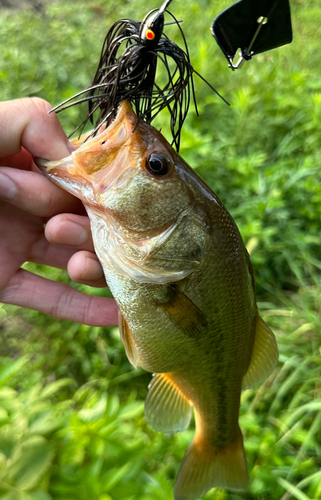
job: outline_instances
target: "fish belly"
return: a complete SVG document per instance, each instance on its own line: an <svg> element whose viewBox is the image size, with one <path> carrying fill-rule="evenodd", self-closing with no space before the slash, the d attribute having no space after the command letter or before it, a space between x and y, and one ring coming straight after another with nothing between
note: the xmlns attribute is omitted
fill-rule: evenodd
<svg viewBox="0 0 321 500"><path fill-rule="evenodd" d="M193 357L196 340L187 337L174 325L161 308L157 306L157 301L162 300L162 295L166 294L167 285L141 284L122 276L106 271L106 278L108 285L120 308L129 326L137 352L137 365L152 373L166 373L180 370L185 367Z"/></svg>

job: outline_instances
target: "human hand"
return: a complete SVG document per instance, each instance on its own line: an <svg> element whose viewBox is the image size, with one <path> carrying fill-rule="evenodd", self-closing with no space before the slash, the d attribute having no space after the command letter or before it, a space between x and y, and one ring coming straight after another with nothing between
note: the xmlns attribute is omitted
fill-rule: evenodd
<svg viewBox="0 0 321 500"><path fill-rule="evenodd" d="M94 286L106 286L101 266L94 252L89 222L82 205L78 200L52 183L42 175L33 162L33 156L57 160L69 155L73 147L68 141L55 114L48 115L50 104L38 98L28 98L0 103L0 302L12 304L37 310L53 316L90 325L101 326L115 325L118 321L116 302L111 299L92 296L79 292L67 284L54 282L20 268L27 261L68 270L70 277L76 282Z"/></svg>

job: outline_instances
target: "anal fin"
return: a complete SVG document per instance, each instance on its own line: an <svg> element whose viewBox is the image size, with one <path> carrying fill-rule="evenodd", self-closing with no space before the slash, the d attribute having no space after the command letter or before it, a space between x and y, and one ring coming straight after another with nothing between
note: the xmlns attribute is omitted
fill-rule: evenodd
<svg viewBox="0 0 321 500"><path fill-rule="evenodd" d="M131 364L137 369L137 357L138 359L137 351L132 334L127 323L127 322L121 312L119 310L119 327L121 339L124 345L127 357Z"/></svg>
<svg viewBox="0 0 321 500"><path fill-rule="evenodd" d="M184 431L189 425L192 413L192 405L172 380L169 374L155 374L149 385L147 397L145 403L145 412L148 423L155 429L164 433L172 433Z"/></svg>
<svg viewBox="0 0 321 500"><path fill-rule="evenodd" d="M245 375L243 376L242 388L246 389L261 383L271 374L277 363L278 357L278 349L275 337L273 333L257 313L256 325L256 329L254 342L250 364Z"/></svg>

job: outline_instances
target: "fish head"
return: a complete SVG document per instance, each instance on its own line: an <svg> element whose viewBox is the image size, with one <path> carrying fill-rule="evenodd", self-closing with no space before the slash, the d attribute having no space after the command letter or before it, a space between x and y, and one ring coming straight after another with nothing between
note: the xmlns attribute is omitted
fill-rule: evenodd
<svg viewBox="0 0 321 500"><path fill-rule="evenodd" d="M138 119L128 101L122 101L115 119L108 127L98 131L96 137L82 136L77 140L72 141L76 149L70 156L58 161L49 161L37 158L36 163L46 176L63 188L80 199L86 207L103 217L112 217L122 226L132 231L151 231L165 226L175 219L191 202L191 196L186 179L186 164L158 131L151 126Z"/></svg>

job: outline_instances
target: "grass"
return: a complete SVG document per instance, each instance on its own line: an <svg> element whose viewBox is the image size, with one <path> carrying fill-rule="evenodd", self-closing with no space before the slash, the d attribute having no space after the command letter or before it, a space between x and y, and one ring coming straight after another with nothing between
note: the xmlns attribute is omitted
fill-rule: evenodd
<svg viewBox="0 0 321 500"><path fill-rule="evenodd" d="M234 217L250 250L258 284L258 300L261 313L276 334L280 352L280 365L260 388L243 392L240 422L244 434L251 481L247 493L235 493L219 490L206 495L206 500L262 500L317 499L321 497L321 366L320 347L321 343L320 216L321 211L320 152L321 93L319 88L321 61L319 42L321 13L317 0L291 1L294 35L294 44L256 57L240 71L232 73L207 30L211 20L231 2L192 1L187 5L176 0L171 9L183 22L194 65L231 103L230 109L196 79L200 118L191 110L182 138L182 155L220 196ZM39 313L1 305L0 310L1 347L0 366L0 497L4 500L167 500L172 498L172 486L183 454L192 437L193 430L173 436L163 436L149 428L143 415L143 404L150 375L132 369L126 358L117 329L92 328L47 317ZM140 19L146 14L146 5L139 0L122 1L116 11L113 3L99 0L64 2L47 2L41 13L32 10L3 12L0 18L0 58L1 100L37 94L55 105L90 83L106 30L116 19L127 16ZM60 115L65 130L70 132L80 119L80 109ZM65 272L28 265L30 269L55 279L68 280ZM159 121L166 135L166 116ZM179 43L173 29L167 32Z"/></svg>

